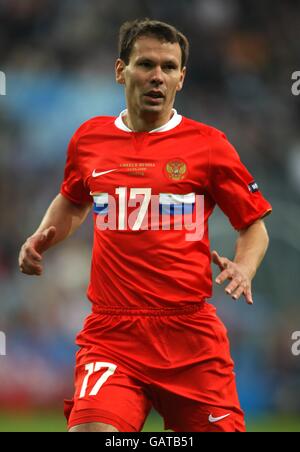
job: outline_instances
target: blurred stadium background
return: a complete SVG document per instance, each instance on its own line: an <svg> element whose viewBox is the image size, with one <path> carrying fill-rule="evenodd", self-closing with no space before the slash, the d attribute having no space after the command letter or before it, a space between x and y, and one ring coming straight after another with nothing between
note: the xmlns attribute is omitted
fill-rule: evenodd
<svg viewBox="0 0 300 452"><path fill-rule="evenodd" d="M18 272L17 259L19 249L25 238L34 231L45 209L58 191L63 172L66 146L73 132L84 120L97 115L117 115L124 106L123 91L114 81L114 62L117 55L117 32L122 21L146 16L171 22L188 35L191 42L191 54L185 88L178 97L176 107L182 114L222 129L235 146L273 206L275 212L266 220L271 240L270 250L254 283L254 309L241 303L235 304L217 288L212 299L229 330L236 366L241 402L246 411L250 431L300 431L300 358L291 354L292 332L300 330L300 233L300 98L291 94L291 74L300 69L300 1L293 0L161 0L0 0L0 70L6 73L7 96L0 96L0 298L0 330L7 335L7 356L0 356L0 431L63 431L62 398L71 396L74 353L74 337L89 309L85 294L89 271L92 233L90 219L74 237L47 255L45 275L41 278L26 278ZM211 221L212 246L228 257L232 257L235 234L222 214L217 210ZM162 420L153 412L144 429L161 431Z"/></svg>

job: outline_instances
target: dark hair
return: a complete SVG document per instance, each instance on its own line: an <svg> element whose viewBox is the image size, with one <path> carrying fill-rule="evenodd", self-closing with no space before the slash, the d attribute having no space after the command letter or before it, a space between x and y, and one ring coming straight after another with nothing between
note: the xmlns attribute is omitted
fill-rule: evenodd
<svg viewBox="0 0 300 452"><path fill-rule="evenodd" d="M189 51L189 42L187 38L173 26L166 23L146 18L125 22L121 27L119 33L119 58L122 59L128 66L130 57L135 41L142 36L153 36L162 41L173 43L178 43L180 46L182 55L181 68L186 67Z"/></svg>

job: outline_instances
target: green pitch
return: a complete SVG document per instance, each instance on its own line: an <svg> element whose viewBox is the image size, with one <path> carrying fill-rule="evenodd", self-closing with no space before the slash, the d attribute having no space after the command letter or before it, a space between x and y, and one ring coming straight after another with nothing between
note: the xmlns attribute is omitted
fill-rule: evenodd
<svg viewBox="0 0 300 452"><path fill-rule="evenodd" d="M17 414L18 413L8 413L0 412L0 432L66 432L66 425L62 414L54 412ZM248 432L300 432L300 417L293 417L267 416L262 417L257 417L248 421ZM154 413L149 416L143 431L152 432L163 432L163 423L161 417Z"/></svg>

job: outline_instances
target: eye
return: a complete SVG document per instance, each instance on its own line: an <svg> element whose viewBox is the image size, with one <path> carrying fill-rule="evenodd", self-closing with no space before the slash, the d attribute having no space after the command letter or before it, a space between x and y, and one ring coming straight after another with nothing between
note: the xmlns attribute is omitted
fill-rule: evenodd
<svg viewBox="0 0 300 452"><path fill-rule="evenodd" d="M151 68L151 63L147 61L143 61L139 63L139 67L140 66L147 68Z"/></svg>
<svg viewBox="0 0 300 452"><path fill-rule="evenodd" d="M169 71L174 70L176 70L176 66L173 64L167 64L166 66L165 64L165 69Z"/></svg>

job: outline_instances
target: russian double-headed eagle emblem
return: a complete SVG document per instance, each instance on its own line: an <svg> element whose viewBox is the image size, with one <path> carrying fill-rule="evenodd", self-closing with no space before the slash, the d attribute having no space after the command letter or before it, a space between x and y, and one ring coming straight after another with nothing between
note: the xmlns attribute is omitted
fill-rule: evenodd
<svg viewBox="0 0 300 452"><path fill-rule="evenodd" d="M186 163L182 160L181 159L177 159L168 162L165 168L167 176L168 174L169 179L177 181L184 179L185 176L187 172L187 167Z"/></svg>

